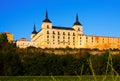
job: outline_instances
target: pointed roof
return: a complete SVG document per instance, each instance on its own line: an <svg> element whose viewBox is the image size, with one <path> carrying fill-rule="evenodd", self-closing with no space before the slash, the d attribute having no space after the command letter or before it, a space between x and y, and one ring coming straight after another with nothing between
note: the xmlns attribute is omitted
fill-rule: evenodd
<svg viewBox="0 0 120 81"><path fill-rule="evenodd" d="M74 25L83 25L79 22L78 15L79 14L76 14L76 23L75 21Z"/></svg>
<svg viewBox="0 0 120 81"><path fill-rule="evenodd" d="M37 34L36 29L35 23L34 26L32 34Z"/></svg>
<svg viewBox="0 0 120 81"><path fill-rule="evenodd" d="M45 18L48 19L48 13L46 9L46 14Z"/></svg>
<svg viewBox="0 0 120 81"><path fill-rule="evenodd" d="M48 17L48 13L46 9L45 21L44 19L43 22L47 22L51 23L51 22Z"/></svg>

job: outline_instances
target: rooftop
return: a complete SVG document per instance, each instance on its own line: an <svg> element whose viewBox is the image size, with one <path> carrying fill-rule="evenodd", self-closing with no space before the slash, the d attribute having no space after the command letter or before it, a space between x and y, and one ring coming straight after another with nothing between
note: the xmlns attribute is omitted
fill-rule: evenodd
<svg viewBox="0 0 120 81"><path fill-rule="evenodd" d="M72 28L68 27L64 27L56 26L51 27L54 29L58 29L69 30L75 30Z"/></svg>

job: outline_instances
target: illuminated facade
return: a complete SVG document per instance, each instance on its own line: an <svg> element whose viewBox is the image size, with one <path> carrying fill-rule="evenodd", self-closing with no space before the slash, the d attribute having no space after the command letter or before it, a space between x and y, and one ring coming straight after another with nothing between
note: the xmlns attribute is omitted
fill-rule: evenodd
<svg viewBox="0 0 120 81"><path fill-rule="evenodd" d="M13 34L9 33L10 32L5 32L5 33L7 37L8 42L11 42L9 43L13 42Z"/></svg>
<svg viewBox="0 0 120 81"><path fill-rule="evenodd" d="M50 21L48 17L48 13L46 12L45 20L43 20L40 31L37 32L34 24L34 29L31 35L31 41L29 42L33 42L36 44L33 46L37 47L46 48L64 48L68 47L73 48L88 48L95 49L93 48L104 49L115 48L120 49L120 38L113 37L99 36L91 36L83 34L83 28L81 23L79 22L78 15L76 15L76 20L72 27L71 28L69 27L65 27L53 26L51 21Z"/></svg>
<svg viewBox="0 0 120 81"><path fill-rule="evenodd" d="M32 46L36 47L36 43L27 41L27 39L26 38L22 38L19 40L17 40L16 45L17 47L22 48L26 48Z"/></svg>

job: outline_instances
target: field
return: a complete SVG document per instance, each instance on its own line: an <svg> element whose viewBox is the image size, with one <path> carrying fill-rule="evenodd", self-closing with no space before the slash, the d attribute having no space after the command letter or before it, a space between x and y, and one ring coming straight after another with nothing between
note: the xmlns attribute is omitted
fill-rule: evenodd
<svg viewBox="0 0 120 81"><path fill-rule="evenodd" d="M0 81L120 81L120 77L114 76L107 76L105 79L105 76L97 76L96 75L96 80L94 80L95 77L91 76L0 76Z"/></svg>

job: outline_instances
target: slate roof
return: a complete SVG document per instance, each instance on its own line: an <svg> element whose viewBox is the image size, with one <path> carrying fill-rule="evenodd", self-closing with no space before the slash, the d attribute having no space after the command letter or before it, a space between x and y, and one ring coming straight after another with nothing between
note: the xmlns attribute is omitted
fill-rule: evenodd
<svg viewBox="0 0 120 81"><path fill-rule="evenodd" d="M79 22L78 15L79 14L76 14L76 23L75 21L74 25L83 25Z"/></svg>
<svg viewBox="0 0 120 81"><path fill-rule="evenodd" d="M43 22L47 22L51 23L51 22L48 17L48 12L46 10L45 20L43 20Z"/></svg>
<svg viewBox="0 0 120 81"><path fill-rule="evenodd" d="M47 22L51 23L52 22L48 19L44 19L46 20L43 20L43 22Z"/></svg>
<svg viewBox="0 0 120 81"><path fill-rule="evenodd" d="M32 34L37 34L37 32L35 31L33 31Z"/></svg>
<svg viewBox="0 0 120 81"><path fill-rule="evenodd" d="M34 23L34 28L32 34L37 34L36 27Z"/></svg>
<svg viewBox="0 0 120 81"><path fill-rule="evenodd" d="M74 25L83 25L79 22L75 22Z"/></svg>
<svg viewBox="0 0 120 81"><path fill-rule="evenodd" d="M64 27L56 26L52 26L53 29L58 29L69 30L75 30L72 28L68 27Z"/></svg>

